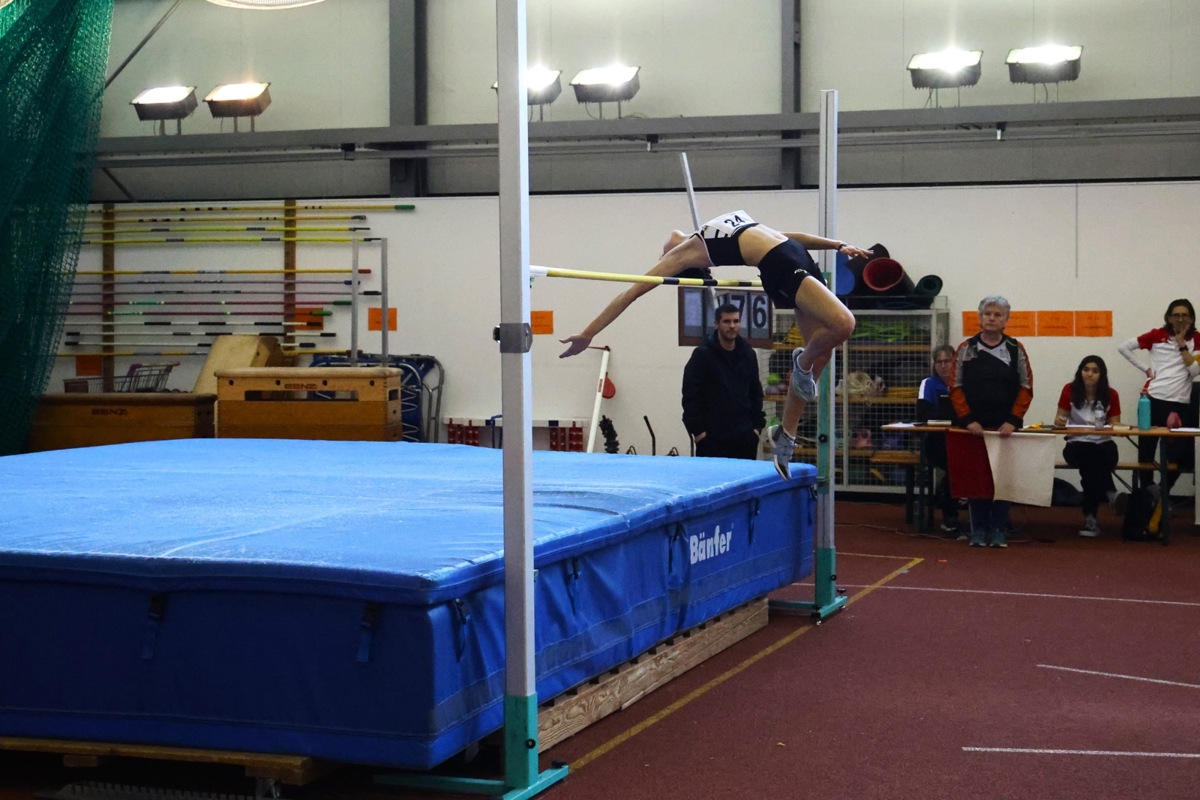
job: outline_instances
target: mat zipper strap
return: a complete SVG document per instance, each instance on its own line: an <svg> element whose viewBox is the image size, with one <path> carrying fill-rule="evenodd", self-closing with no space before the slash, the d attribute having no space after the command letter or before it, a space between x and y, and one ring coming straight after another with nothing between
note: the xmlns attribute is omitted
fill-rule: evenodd
<svg viewBox="0 0 1200 800"><path fill-rule="evenodd" d="M577 614L576 599L578 582L580 577L579 558L574 556L570 561L570 570L567 577L568 577L567 591L573 614Z"/></svg>
<svg viewBox="0 0 1200 800"><path fill-rule="evenodd" d="M756 520L761 510L761 498L755 497L751 499L751 506L748 530L748 544L752 546L754 536Z"/></svg>
<svg viewBox="0 0 1200 800"><path fill-rule="evenodd" d="M369 662L374 631L378 623L382 608L381 604L372 602L365 604L360 622L360 629L359 644L356 661L364 664Z"/></svg>
<svg viewBox="0 0 1200 800"><path fill-rule="evenodd" d="M668 565L668 573L672 573L674 557L677 543L684 538L685 534L684 524L680 523L676 523L674 532L670 535L669 540Z"/></svg>
<svg viewBox="0 0 1200 800"><path fill-rule="evenodd" d="M150 597L146 618L146 628L140 652L140 658L147 661L152 660L154 656L155 646L160 624L165 613L167 594L157 593Z"/></svg>
<svg viewBox="0 0 1200 800"><path fill-rule="evenodd" d="M465 651L466 627L470 619L470 614L466 607L465 602L461 599L457 598L453 600L453 607L457 623L456 630L456 655L458 659L461 659Z"/></svg>

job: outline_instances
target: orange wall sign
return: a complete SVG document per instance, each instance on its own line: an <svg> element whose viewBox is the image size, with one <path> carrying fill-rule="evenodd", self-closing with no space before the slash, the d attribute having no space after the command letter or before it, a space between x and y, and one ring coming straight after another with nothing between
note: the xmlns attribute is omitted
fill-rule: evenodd
<svg viewBox="0 0 1200 800"><path fill-rule="evenodd" d="M1048 311L1012 311L1005 329L1005 334L1018 338L1038 336L1069 337L1112 337L1112 311ZM978 311L962 311L962 325L964 336L969 337L979 333Z"/></svg>
<svg viewBox="0 0 1200 800"><path fill-rule="evenodd" d="M1069 337L1074 335L1075 325L1074 313L1069 311L1038 311L1036 314L1037 336Z"/></svg>
<svg viewBox="0 0 1200 800"><path fill-rule="evenodd" d="M103 356L97 355L88 355L84 356L75 356L76 376L97 376L103 374Z"/></svg>
<svg viewBox="0 0 1200 800"><path fill-rule="evenodd" d="M368 331L380 331L382 320L382 309L378 307L368 308ZM397 309L393 307L388 309L388 331L397 331Z"/></svg>
<svg viewBox="0 0 1200 800"><path fill-rule="evenodd" d="M1036 336L1036 313L1032 311L1015 311L1014 309L1011 313L1005 329L1005 334L1018 338Z"/></svg>
<svg viewBox="0 0 1200 800"><path fill-rule="evenodd" d="M1085 337L1111 337L1113 333L1113 326L1112 311L1075 311L1075 335Z"/></svg>
<svg viewBox="0 0 1200 800"><path fill-rule="evenodd" d="M554 330L553 311L531 311L531 330L533 334L553 334Z"/></svg>

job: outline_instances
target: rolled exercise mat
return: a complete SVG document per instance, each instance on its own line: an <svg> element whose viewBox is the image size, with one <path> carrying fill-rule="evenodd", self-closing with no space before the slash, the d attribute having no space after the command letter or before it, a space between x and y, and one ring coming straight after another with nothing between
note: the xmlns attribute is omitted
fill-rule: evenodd
<svg viewBox="0 0 1200 800"><path fill-rule="evenodd" d="M907 295L912 294L914 287L912 280L907 275L899 262L890 258L875 258L868 262L863 269L862 277L865 284L871 291L881 294L885 293Z"/></svg>
<svg viewBox="0 0 1200 800"><path fill-rule="evenodd" d="M863 269L872 258L889 257L889 252L883 244L877 243L870 248L872 254L871 258L858 256L847 259L846 265L853 279L853 294L872 294L871 290L865 285L862 279ZM842 289L839 285L839 295Z"/></svg>
<svg viewBox="0 0 1200 800"><path fill-rule="evenodd" d="M940 294L943 287L943 281L938 275L926 275L917 282L913 294L924 297L934 297Z"/></svg>

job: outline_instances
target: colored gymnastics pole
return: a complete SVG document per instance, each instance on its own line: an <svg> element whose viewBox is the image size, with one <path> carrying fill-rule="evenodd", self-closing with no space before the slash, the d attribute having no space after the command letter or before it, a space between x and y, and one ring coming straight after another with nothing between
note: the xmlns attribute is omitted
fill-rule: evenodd
<svg viewBox="0 0 1200 800"><path fill-rule="evenodd" d="M191 237L179 236L150 239L116 239L82 240L81 245L93 246L108 245L120 246L135 245L233 243L281 243L285 242L308 243L330 243L377 242L379 237L296 237L286 236L264 237Z"/></svg>
<svg viewBox="0 0 1200 800"><path fill-rule="evenodd" d="M151 225L143 227L122 227L111 229L84 228L84 235L123 235L157 233L176 233L249 232L292 232L296 233L315 232L349 232L354 233L371 230L369 226L310 226L298 227L255 225L235 226L231 225L211 226L199 226L187 225L183 227L172 225Z"/></svg>
<svg viewBox="0 0 1200 800"><path fill-rule="evenodd" d="M153 205L136 205L113 208L112 213L118 215L136 213L156 212L169 213L212 213L216 212L231 213L256 212L260 211L277 212L283 210L282 206L276 205L216 206L175 206ZM417 207L412 204L355 204L335 205L313 204L297 204L293 207L298 211L413 211ZM102 213L99 209L89 209L88 214L95 215Z"/></svg>
<svg viewBox="0 0 1200 800"><path fill-rule="evenodd" d="M275 268L267 269L175 269L153 270L77 270L75 275L100 276L145 275L299 275L324 274L348 274L352 271L347 268L310 268L291 270ZM359 274L369 274L371 270L359 270Z"/></svg>
<svg viewBox="0 0 1200 800"><path fill-rule="evenodd" d="M276 214L205 216L198 219L183 217L139 217L128 219L106 219L102 221L105 227L119 228L124 226L140 224L207 224L215 222L243 222L286 221L287 217ZM364 215L348 214L329 215L308 215L294 217L298 220L309 221L364 221L368 218ZM89 222L84 225L96 224Z"/></svg>

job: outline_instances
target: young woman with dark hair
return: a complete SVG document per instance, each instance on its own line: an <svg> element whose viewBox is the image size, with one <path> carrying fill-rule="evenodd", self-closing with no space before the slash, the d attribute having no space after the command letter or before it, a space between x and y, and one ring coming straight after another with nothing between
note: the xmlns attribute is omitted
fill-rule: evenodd
<svg viewBox="0 0 1200 800"><path fill-rule="evenodd" d="M1083 495L1084 526L1079 533L1086 538L1100 535L1096 514L1102 502L1115 500L1116 491L1112 473L1118 461L1118 449L1110 436L1099 433L1101 429L1119 423L1121 412L1119 396L1109 385L1106 364L1100 356L1088 355L1080 363L1072 382L1064 386L1060 395L1055 422L1056 427L1077 427L1094 431L1066 437L1063 455L1067 463L1079 470Z"/></svg>

